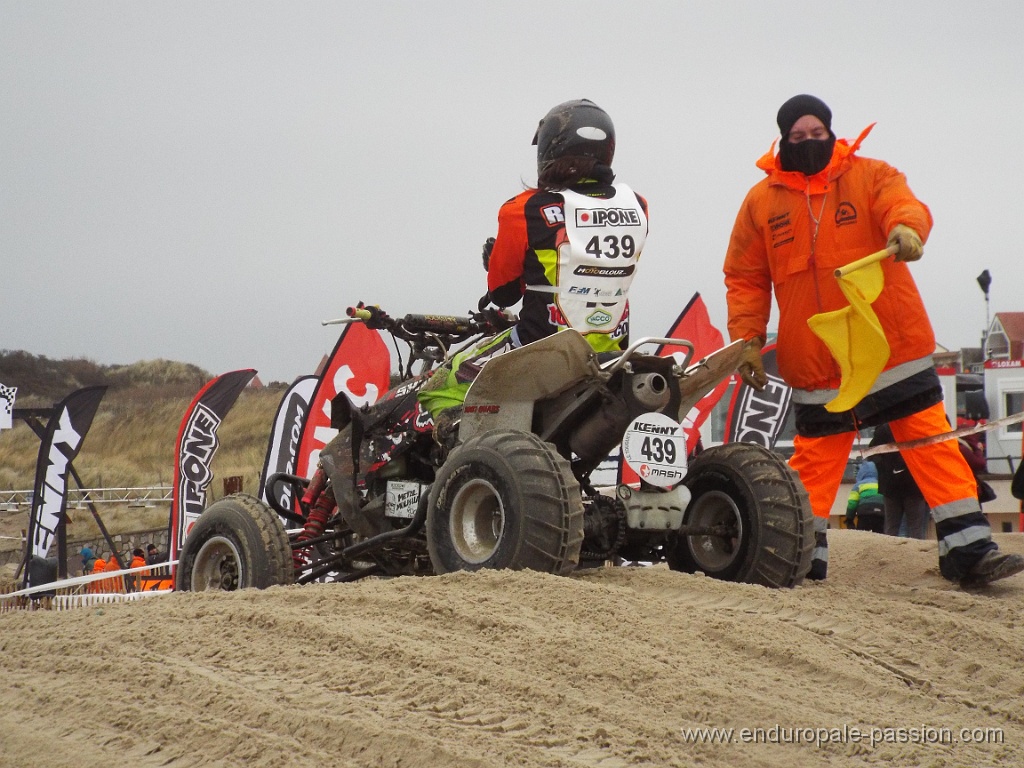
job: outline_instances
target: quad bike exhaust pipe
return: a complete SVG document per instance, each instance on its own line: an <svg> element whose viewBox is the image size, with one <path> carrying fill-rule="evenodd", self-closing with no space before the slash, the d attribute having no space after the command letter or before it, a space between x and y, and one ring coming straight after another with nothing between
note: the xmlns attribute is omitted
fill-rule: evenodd
<svg viewBox="0 0 1024 768"><path fill-rule="evenodd" d="M628 406L638 405L641 411L658 411L665 407L670 399L670 392L668 382L661 373L653 372L649 373L632 375L629 388L626 392ZM634 410L630 406L630 411Z"/></svg>

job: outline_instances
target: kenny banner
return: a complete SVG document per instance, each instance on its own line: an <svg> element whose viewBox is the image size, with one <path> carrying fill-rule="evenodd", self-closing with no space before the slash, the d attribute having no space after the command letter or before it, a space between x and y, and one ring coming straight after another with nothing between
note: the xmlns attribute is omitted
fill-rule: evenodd
<svg viewBox="0 0 1024 768"><path fill-rule="evenodd" d="M791 404L792 390L779 376L776 359L776 344L772 341L762 349L762 360L768 381L763 391L758 391L737 377L726 420L726 442L745 442L758 444L768 449L773 449L785 425Z"/></svg>
<svg viewBox="0 0 1024 768"><path fill-rule="evenodd" d="M363 323L351 323L346 326L329 358L311 399L309 413L302 430L295 474L308 479L316 468L321 450L338 432L331 427L331 400L343 391L355 407L372 404L389 389L391 360L390 354L379 333L366 327Z"/></svg>
<svg viewBox="0 0 1024 768"><path fill-rule="evenodd" d="M178 433L175 455L175 471L172 495L170 530L169 559L177 560L185 536L206 507L207 489L213 478L211 464L218 447L217 430L241 392L256 374L255 369L243 369L220 375L207 383L195 396L185 414Z"/></svg>
<svg viewBox="0 0 1024 768"><path fill-rule="evenodd" d="M66 512L67 496L67 481L71 463L78 454L106 390L106 386L93 386L77 390L66 397L55 408L43 433L37 461L30 518L28 530L29 556L47 557L59 524ZM25 587L29 587L29 570L25 571Z"/></svg>
<svg viewBox="0 0 1024 768"><path fill-rule="evenodd" d="M298 461L300 439L318 379L314 374L297 378L284 394L276 414L270 437L266 456L260 479L258 497L269 504L269 494L266 485L267 478L278 473L295 474ZM289 483L279 483L276 489L277 501L283 509L291 509L293 505L293 486Z"/></svg>

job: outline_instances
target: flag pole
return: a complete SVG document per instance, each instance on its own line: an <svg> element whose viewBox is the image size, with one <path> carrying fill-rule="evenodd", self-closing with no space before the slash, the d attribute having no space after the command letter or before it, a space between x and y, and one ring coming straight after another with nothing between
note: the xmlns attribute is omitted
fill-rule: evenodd
<svg viewBox="0 0 1024 768"><path fill-rule="evenodd" d="M883 260L899 252L899 245L891 245L884 249L852 262L842 267L835 270L834 275L837 278L843 277L852 272Z"/></svg>

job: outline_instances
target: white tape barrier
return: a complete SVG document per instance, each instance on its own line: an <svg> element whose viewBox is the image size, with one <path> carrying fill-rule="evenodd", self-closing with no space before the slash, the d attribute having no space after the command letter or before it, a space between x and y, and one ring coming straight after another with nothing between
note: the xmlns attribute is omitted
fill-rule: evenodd
<svg viewBox="0 0 1024 768"><path fill-rule="evenodd" d="M178 560L156 564L81 576L53 582L0 595L0 601L33 595L42 592L48 592L82 586L93 582L107 580L128 574L148 572L176 565ZM172 590L156 590L151 592L111 593L89 593L88 597L104 597L108 599L100 602L112 602L129 599L135 599L153 594L166 594ZM64 595L70 597L80 595Z"/></svg>

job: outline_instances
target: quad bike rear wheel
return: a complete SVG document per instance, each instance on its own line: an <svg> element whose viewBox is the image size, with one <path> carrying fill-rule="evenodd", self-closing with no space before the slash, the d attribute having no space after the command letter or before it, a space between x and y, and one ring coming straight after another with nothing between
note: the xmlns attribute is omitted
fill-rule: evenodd
<svg viewBox="0 0 1024 768"><path fill-rule="evenodd" d="M772 587L792 587L801 583L809 569L814 540L813 516L806 491L796 474L779 455L757 445L746 443L731 443L710 448L696 457L683 481L693 495L684 515L684 526L720 529L721 534L682 536L667 553L669 568L690 573L700 571L711 577Z"/></svg>
<svg viewBox="0 0 1024 768"><path fill-rule="evenodd" d="M476 436L452 451L431 488L426 526L428 550L435 572L444 573L460 570L497 569L528 569L565 575L577 566L583 537L583 506L579 487L568 462L551 446L532 433L512 430L495 430Z"/></svg>
<svg viewBox="0 0 1024 768"><path fill-rule="evenodd" d="M179 558L176 575L176 589L180 591L232 591L248 588L260 588L293 583L293 563L287 534L277 514L256 498L245 494L235 494L220 499L204 511L185 538Z"/></svg>

